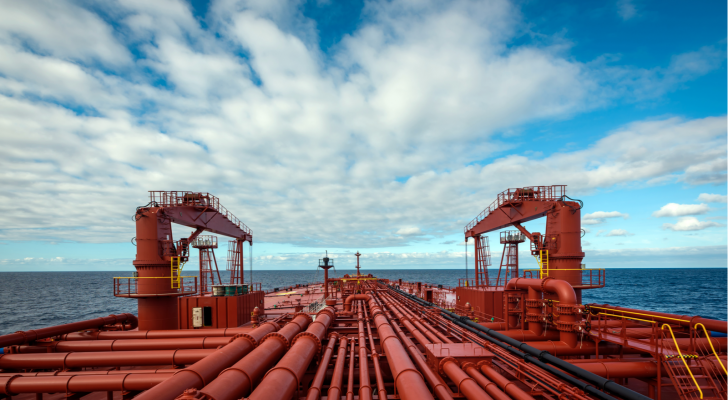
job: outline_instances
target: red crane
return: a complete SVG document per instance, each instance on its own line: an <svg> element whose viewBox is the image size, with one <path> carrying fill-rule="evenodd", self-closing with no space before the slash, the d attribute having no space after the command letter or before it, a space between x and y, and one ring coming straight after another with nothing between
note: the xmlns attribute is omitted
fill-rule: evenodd
<svg viewBox="0 0 728 400"><path fill-rule="evenodd" d="M139 329L178 329L177 296L195 293L197 291L185 289L179 274L180 267L188 260L190 245L202 232L206 231L234 238L240 253L239 268L231 272L231 281L243 283L242 254L242 243L246 241L252 244L253 236L252 230L221 205L218 198L207 193L180 191L150 191L150 203L137 209L135 216L136 228L137 255L133 264L138 272L138 280L135 294L128 293L120 296L138 298ZM190 237L175 241L172 236L172 222L195 229Z"/></svg>
<svg viewBox="0 0 728 400"><path fill-rule="evenodd" d="M585 255L581 247L581 239L582 233L580 211L583 205L581 201L572 199L566 196L566 184L552 186L538 186L509 189L500 193L494 202L465 227L465 238L475 237L475 256L476 286L488 286L487 267L489 262L486 250L487 238L482 234L513 226L524 234L531 242L531 254L538 257L540 269L540 278L551 277L564 280L572 284L576 290L579 304L581 300L582 272L582 260ZM546 216L546 234L526 231L522 224Z"/></svg>

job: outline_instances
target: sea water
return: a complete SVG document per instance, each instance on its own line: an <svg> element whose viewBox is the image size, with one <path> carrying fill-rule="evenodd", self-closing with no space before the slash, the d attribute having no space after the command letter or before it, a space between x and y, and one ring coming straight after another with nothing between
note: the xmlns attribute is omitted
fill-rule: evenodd
<svg viewBox="0 0 728 400"><path fill-rule="evenodd" d="M112 285L114 276L132 276L128 272L3 272L0 276L0 335L22 330L34 329L121 313L137 313L137 300L113 297ZM606 270L606 288L583 290L583 303L597 303L685 315L698 315L709 318L727 320L727 269L692 268L688 269L623 269L615 268ZM403 269L399 270L362 270L362 273L372 273L377 277L456 286L459 278L466 277L466 271L461 269ZM298 283L309 283L323 280L323 272L314 270L295 270L291 271L253 271L253 281L261 283L264 290L284 287ZM355 271L342 270L331 271L330 277L341 276ZM224 280L229 278L226 272L220 272ZM250 272L246 271L246 282L250 277ZM472 279L472 268L468 273Z"/></svg>

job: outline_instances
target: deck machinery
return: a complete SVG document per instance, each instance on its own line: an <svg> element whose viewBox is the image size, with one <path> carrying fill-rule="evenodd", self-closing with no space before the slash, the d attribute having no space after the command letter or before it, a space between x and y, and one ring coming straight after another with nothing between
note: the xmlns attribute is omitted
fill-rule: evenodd
<svg viewBox="0 0 728 400"><path fill-rule="evenodd" d="M581 290L604 286L604 272L582 268L580 202L566 197L565 186L510 188L464 229L466 237L475 239L476 274L452 288L436 283L381 279L360 272L358 251L356 276L325 277L325 281L262 289L251 281L249 293L214 296L205 289L217 276L213 239L199 236L204 230L233 237L230 286L242 284L242 242L252 241L252 231L224 209L213 195L191 192L152 192L152 202L137 211L137 277L114 280L114 294L139 299L139 316L123 314L0 336L0 398L29 399L131 399L372 400L376 399L437 400L674 399L726 399L726 321L581 302ZM489 243L485 233L514 226L499 236L504 247L500 272L489 275ZM200 265L200 283L179 274L191 246L205 253ZM518 246L527 240L540 268L519 271ZM195 325L189 308L211 307L216 323ZM171 222L194 228L190 237L172 241ZM528 232L521 224L546 216L546 233ZM325 271L334 264L328 256L320 262Z"/></svg>

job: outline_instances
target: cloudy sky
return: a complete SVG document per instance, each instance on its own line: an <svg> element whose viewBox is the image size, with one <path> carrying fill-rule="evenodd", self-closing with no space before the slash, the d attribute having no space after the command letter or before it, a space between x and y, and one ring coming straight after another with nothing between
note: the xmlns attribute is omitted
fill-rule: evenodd
<svg viewBox="0 0 728 400"><path fill-rule="evenodd" d="M585 264L602 267L726 267L726 2L707 2L691 9L682 2L623 0L609 2L376 0L361 2L274 0L0 1L0 271L132 269L135 207L148 203L148 190L184 190L210 192L254 231L253 261L256 268L311 269L325 249L334 254L340 269L353 265L353 252L363 252L362 264L374 268L464 268L463 227L503 190L520 186L565 184L571 197L583 199ZM531 231L543 231L544 220L526 224ZM179 228L175 235L188 235L189 228ZM496 264L502 249L493 247Z"/></svg>

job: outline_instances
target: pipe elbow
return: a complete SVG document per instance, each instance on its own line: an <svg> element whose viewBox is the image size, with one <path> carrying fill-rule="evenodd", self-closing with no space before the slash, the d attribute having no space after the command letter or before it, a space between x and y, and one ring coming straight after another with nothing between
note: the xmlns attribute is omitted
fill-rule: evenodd
<svg viewBox="0 0 728 400"><path fill-rule="evenodd" d="M559 301L563 304L571 304L575 305L578 304L576 294L571 284L563 280L556 279L547 277L542 280L542 285L544 289L550 292L557 294Z"/></svg>

